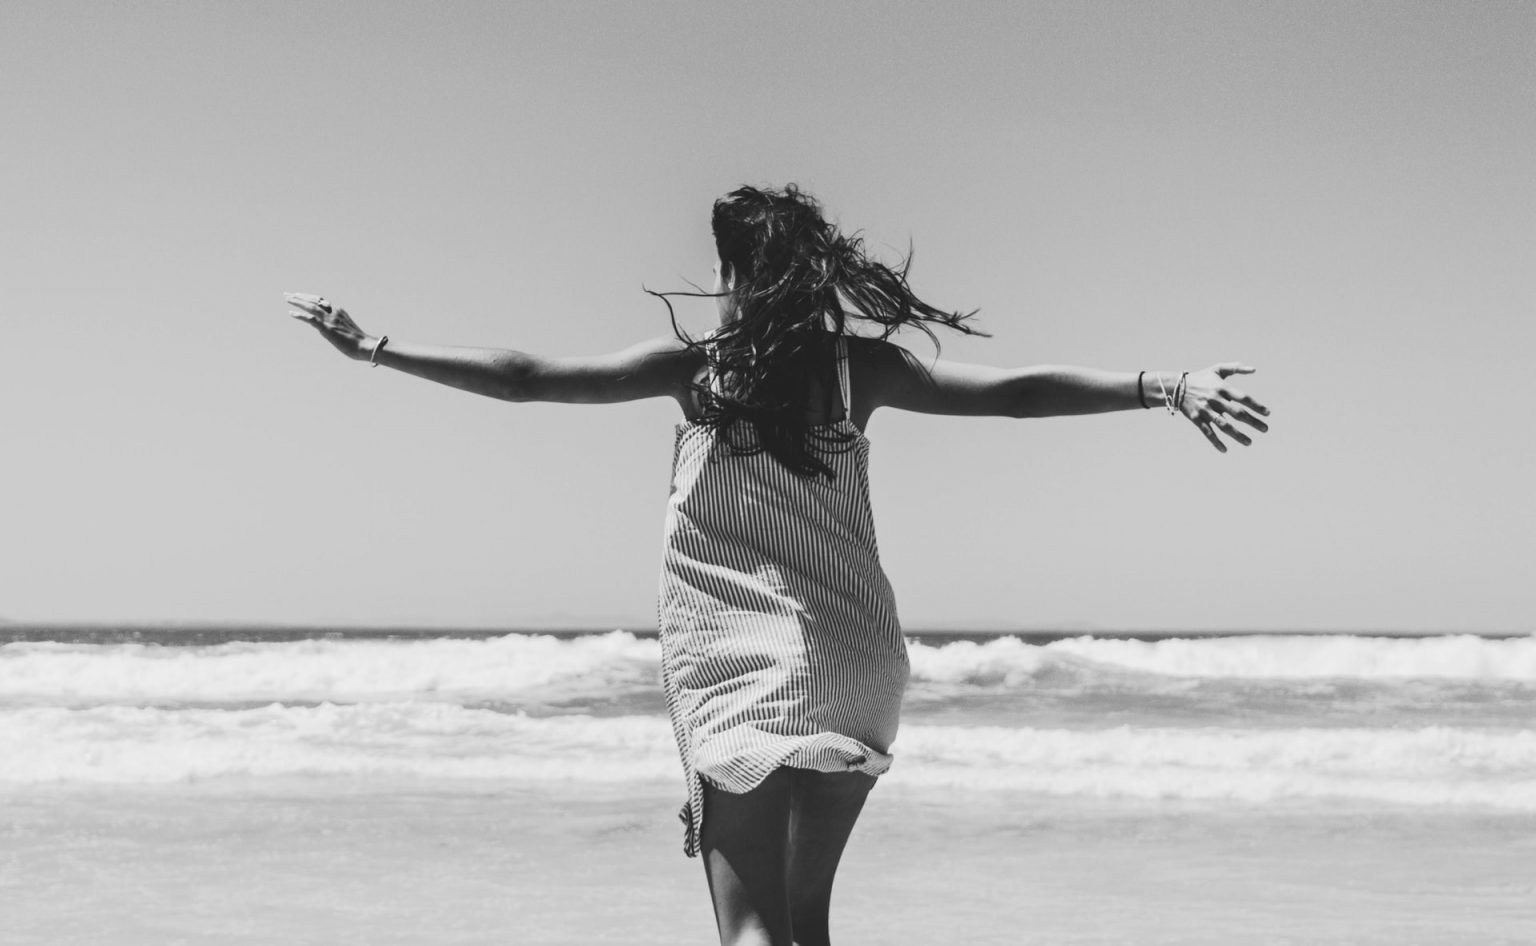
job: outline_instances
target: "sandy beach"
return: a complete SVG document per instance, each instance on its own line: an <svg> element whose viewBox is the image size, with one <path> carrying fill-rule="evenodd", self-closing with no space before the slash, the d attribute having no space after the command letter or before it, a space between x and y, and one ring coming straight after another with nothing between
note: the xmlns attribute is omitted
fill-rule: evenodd
<svg viewBox="0 0 1536 946"><path fill-rule="evenodd" d="M0 800L0 938L13 946L310 943L452 944L713 943L713 928L700 865L680 855L674 791L650 784L631 789L592 787L290 779L278 782L229 780L171 787L9 789ZM845 861L833 917L839 944L909 943L1512 944L1536 941L1536 817L1312 803L1290 807L1070 800L908 790L893 783L877 788Z"/></svg>

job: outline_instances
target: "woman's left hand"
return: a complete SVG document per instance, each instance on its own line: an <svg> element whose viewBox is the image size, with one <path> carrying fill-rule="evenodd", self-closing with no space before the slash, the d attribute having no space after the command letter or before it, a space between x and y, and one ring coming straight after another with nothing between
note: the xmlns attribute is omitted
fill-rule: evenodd
<svg viewBox="0 0 1536 946"><path fill-rule="evenodd" d="M327 341L344 354L356 360L368 357L370 347L368 337L345 310L334 306L321 296L304 293L284 293L285 299L290 306L289 315L313 326Z"/></svg>
<svg viewBox="0 0 1536 946"><path fill-rule="evenodd" d="M1269 409L1252 397L1227 382L1229 377L1253 373L1257 369L1235 362L1219 364L1188 374L1179 409L1201 432L1218 451L1225 453L1229 449L1219 433L1244 446L1252 444L1251 436L1238 426L1239 422L1260 432L1268 431L1268 424L1260 417L1269 415Z"/></svg>

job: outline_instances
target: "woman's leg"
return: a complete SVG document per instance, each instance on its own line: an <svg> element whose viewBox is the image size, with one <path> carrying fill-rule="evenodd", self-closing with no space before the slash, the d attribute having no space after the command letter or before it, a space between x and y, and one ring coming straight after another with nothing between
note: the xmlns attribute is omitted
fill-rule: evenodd
<svg viewBox="0 0 1536 946"><path fill-rule="evenodd" d="M843 851L875 779L861 773L828 773L806 770L793 770L794 779L788 850L789 896L794 946L829 946L829 907L833 881Z"/></svg>
<svg viewBox="0 0 1536 946"><path fill-rule="evenodd" d="M733 794L704 783L704 804L700 846L714 907L722 946L791 946L792 927L787 879L789 830L794 770L780 768L754 789L744 794Z"/></svg>
<svg viewBox="0 0 1536 946"><path fill-rule="evenodd" d="M843 851L875 778L859 773L830 773L781 767L750 792L735 795L704 783L704 816L699 842L723 946L823 946L829 943L828 920L832 884Z"/></svg>

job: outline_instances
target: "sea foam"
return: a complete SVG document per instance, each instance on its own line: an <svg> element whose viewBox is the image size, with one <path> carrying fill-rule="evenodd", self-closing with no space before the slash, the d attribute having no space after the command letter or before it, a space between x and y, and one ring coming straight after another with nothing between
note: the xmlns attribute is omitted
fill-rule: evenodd
<svg viewBox="0 0 1536 946"><path fill-rule="evenodd" d="M1415 638L1392 638L1339 635L1255 635L1192 639L1170 639L1153 641L1074 638L1045 645L1048 653L1075 656L1091 662L1155 674L1190 677L1271 679L1338 678L1364 679L1425 678L1480 680L1536 681L1536 636L1500 639L1464 635Z"/></svg>
<svg viewBox="0 0 1536 946"><path fill-rule="evenodd" d="M914 680L950 683L1013 684L1027 680L1048 667L1091 672L1095 667L1176 677L1255 679L1298 679L1321 678L1376 680L1418 678L1536 682L1536 636L1500 639L1464 635L1414 638L1395 638L1342 635L1245 635L1224 637L1178 638L1149 641L1076 637L1034 646L1012 636L983 642L917 643L910 647Z"/></svg>
<svg viewBox="0 0 1536 946"><path fill-rule="evenodd" d="M657 641L618 632L566 639L537 635L511 635L489 639L376 640L318 640L183 647L131 644L14 643L0 646L0 704L320 702L394 701L404 698L458 702L514 698L537 689L594 692L653 689L658 685L660 652ZM1298 680L1316 678L1383 680L1418 678L1536 683L1536 637L1493 639L1464 636L1413 638L1260 635L1150 641L1075 638L1037 645L1007 636L982 643L931 639L910 645L913 682L958 686L1020 686L1039 680L1044 671L1059 670L1091 680L1095 673L1139 673L1171 677Z"/></svg>
<svg viewBox="0 0 1536 946"><path fill-rule="evenodd" d="M163 783L235 776L401 776L450 780L642 782L677 780L681 774L671 729L662 717L529 716L436 702L301 706L275 705L237 710L102 706L83 709L36 707L0 712L0 784L85 783ZM914 725L903 728L893 749L898 763L887 778L912 787L1023 792L1076 797L1223 800L1251 803L1336 797L1429 806L1470 805L1536 812L1536 730L1478 731L1438 727L1396 730L1120 727L1098 730Z"/></svg>
<svg viewBox="0 0 1536 946"><path fill-rule="evenodd" d="M657 642L618 632L567 639L541 635L510 635L491 639L357 640L318 639L293 642L240 643L195 647L130 644L104 645L21 643L0 646L0 701L34 700L73 703L315 701L356 702L412 698L450 701L489 700L534 689L565 685L594 688L628 684L655 686L660 673Z"/></svg>

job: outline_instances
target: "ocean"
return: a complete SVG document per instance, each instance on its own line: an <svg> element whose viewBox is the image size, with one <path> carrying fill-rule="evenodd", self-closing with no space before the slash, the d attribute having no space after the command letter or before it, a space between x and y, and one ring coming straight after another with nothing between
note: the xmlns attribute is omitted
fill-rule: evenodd
<svg viewBox="0 0 1536 946"><path fill-rule="evenodd" d="M299 942L356 937L395 942L713 942L700 868L680 856L683 783L659 685L659 643L632 633L505 634L0 628L0 888L14 908L0 918L2 942ZM892 770L877 786L841 873L833 923L840 942L984 942L1536 943L1536 636L1168 635L1151 639L967 634L911 637L912 674ZM377 872L386 865L431 873L401 888ZM301 890L290 882L304 859L317 872ZM435 894L416 911L401 908L428 889Z"/></svg>

